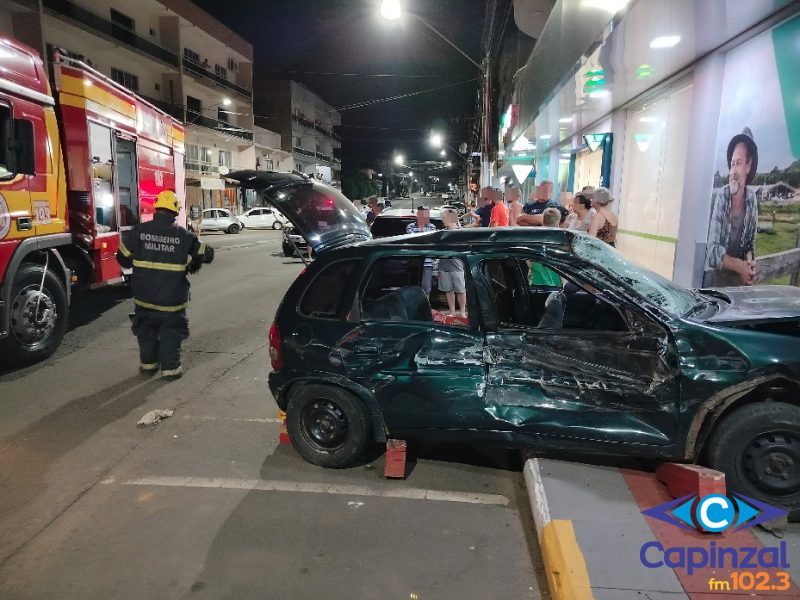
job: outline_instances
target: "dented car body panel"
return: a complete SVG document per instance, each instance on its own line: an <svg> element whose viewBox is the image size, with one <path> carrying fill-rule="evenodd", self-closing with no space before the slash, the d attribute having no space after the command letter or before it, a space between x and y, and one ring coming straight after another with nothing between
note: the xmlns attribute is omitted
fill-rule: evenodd
<svg viewBox="0 0 800 600"><path fill-rule="evenodd" d="M283 366L269 375L269 385L280 407L285 409L294 386L320 382L348 389L365 402L379 427L375 438L440 435L465 441L494 440L508 445L678 459L696 460L713 422L725 409L754 390L770 390L778 381L800 381L800 347L796 330L800 317L800 292L794 288L772 287L717 291L687 290L632 264L599 241L579 233L542 228L508 228L446 231L361 242L324 251L288 290L275 318L283 346ZM465 263L469 319L459 326L449 322L371 316L367 307L371 275L393 260L418 260L457 256ZM341 309L332 317L304 314L301 306L332 264L353 263L339 284ZM532 260L556 271L566 283L563 290L543 289L520 282ZM554 293L563 305L555 328L546 318ZM332 294L333 286L327 283L315 293Z"/></svg>

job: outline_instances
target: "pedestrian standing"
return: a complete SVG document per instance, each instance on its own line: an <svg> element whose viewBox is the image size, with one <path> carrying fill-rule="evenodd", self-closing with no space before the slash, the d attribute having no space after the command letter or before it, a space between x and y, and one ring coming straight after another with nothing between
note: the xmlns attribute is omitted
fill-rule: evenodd
<svg viewBox="0 0 800 600"><path fill-rule="evenodd" d="M490 227L504 227L509 225L509 216L507 207L506 207L501 194L498 190L493 190L493 206L490 215Z"/></svg>
<svg viewBox="0 0 800 600"><path fill-rule="evenodd" d="M162 378L172 381L183 375L180 353L182 341L190 335L186 313L189 302L189 283L186 274L197 272L203 263L213 262L214 249L199 241L196 236L174 222L179 212L178 198L173 191L165 190L160 192L154 205L155 213L152 221L138 224L123 234L116 257L122 268L133 268L131 281L135 310L132 322L132 330L138 341L140 353L140 370L145 373L154 373L160 369Z"/></svg>
<svg viewBox="0 0 800 600"><path fill-rule="evenodd" d="M406 230L407 234L436 231L436 226L430 222L430 213L428 205L420 205L417 210L417 221L408 224ZM427 295L431 293L433 271L436 260L430 257L425 257L423 267L422 286Z"/></svg>
<svg viewBox="0 0 800 600"><path fill-rule="evenodd" d="M456 315L456 299L458 303L460 317L466 317L466 295L464 263L462 259L453 257L439 258L439 277L438 286L439 290L445 293L449 311L448 315ZM443 209L441 215L445 229L455 229L459 227L457 211L451 209Z"/></svg>
<svg viewBox="0 0 800 600"><path fill-rule="evenodd" d="M615 246L618 223L618 217L610 210L609 206L614 200L608 189L601 187L594 190L592 197L592 206L597 212L592 218L588 233L609 244Z"/></svg>
<svg viewBox="0 0 800 600"><path fill-rule="evenodd" d="M520 192L518 188L512 186L508 190L506 194L508 201L509 223L512 226L517 224L517 220L522 213L523 207L520 201Z"/></svg>
<svg viewBox="0 0 800 600"><path fill-rule="evenodd" d="M477 220L479 227L488 227L491 220L491 213L493 208L494 190L489 187L485 187L480 190L479 199L480 207L470 213L473 218Z"/></svg>

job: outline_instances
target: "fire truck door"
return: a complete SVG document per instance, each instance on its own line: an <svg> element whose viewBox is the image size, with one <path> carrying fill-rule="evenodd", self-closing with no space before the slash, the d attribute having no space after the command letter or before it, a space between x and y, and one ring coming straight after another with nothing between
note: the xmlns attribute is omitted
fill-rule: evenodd
<svg viewBox="0 0 800 600"><path fill-rule="evenodd" d="M136 160L136 146L135 141L115 136L116 171L117 195L119 202L119 224L122 229L134 226L140 220L139 197L138 180Z"/></svg>

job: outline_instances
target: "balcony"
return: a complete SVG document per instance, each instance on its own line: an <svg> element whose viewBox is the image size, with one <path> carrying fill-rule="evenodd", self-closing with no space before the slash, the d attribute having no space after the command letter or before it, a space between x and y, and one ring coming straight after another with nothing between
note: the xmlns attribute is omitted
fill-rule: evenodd
<svg viewBox="0 0 800 600"><path fill-rule="evenodd" d="M293 151L294 153L309 157L316 158L316 155L315 151L309 150L307 150L301 147L297 146L293 146Z"/></svg>
<svg viewBox="0 0 800 600"><path fill-rule="evenodd" d="M111 39L148 56L178 69L180 63L178 55L139 35L135 32L69 0L42 0L44 8L65 18L77 26L104 37Z"/></svg>
<svg viewBox="0 0 800 600"><path fill-rule="evenodd" d="M213 130L223 135L230 136L234 136L249 141L253 141L253 132L238 127L232 124L205 116L187 109L185 124L194 125Z"/></svg>
<svg viewBox="0 0 800 600"><path fill-rule="evenodd" d="M234 92L252 101L252 91L227 80L197 63L184 57L183 62L184 71L187 71L192 74L201 78L209 80L217 85Z"/></svg>
<svg viewBox="0 0 800 600"><path fill-rule="evenodd" d="M328 163L332 163L332 158L320 152L316 152L316 158L320 159Z"/></svg>
<svg viewBox="0 0 800 600"><path fill-rule="evenodd" d="M302 116L296 114L292 114L291 118L295 122L311 129L315 129L315 124L311 121Z"/></svg>
<svg viewBox="0 0 800 600"><path fill-rule="evenodd" d="M332 129L330 130L326 129L321 123L315 122L313 126L315 130L337 141L341 142L341 139L339 135L335 133Z"/></svg>

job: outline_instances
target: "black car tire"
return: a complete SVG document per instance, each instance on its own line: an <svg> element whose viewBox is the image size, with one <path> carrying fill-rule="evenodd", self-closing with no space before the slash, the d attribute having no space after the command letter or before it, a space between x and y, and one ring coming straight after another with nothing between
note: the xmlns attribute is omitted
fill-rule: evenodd
<svg viewBox="0 0 800 600"><path fill-rule="evenodd" d="M10 310L11 314L11 330L6 338L0 341L0 355L13 365L24 365L36 363L50 356L59 346L67 328L68 308L67 293L63 282L54 271L48 268L46 272L42 265L34 264L22 265L17 272L12 286ZM15 311L21 295L26 289L37 293L43 281L42 293L46 299L40 306L41 311L48 307L55 310L55 320L49 332L45 331L43 339L21 340L15 332Z"/></svg>
<svg viewBox="0 0 800 600"><path fill-rule="evenodd" d="M235 224L231 224L227 230L227 233L234 234L240 233L239 232L241 228L240 227L240 226L234 223Z"/></svg>
<svg viewBox="0 0 800 600"><path fill-rule="evenodd" d="M725 473L727 485L731 491L761 499L772 504L788 507L800 507L800 407L782 402L767 401L744 406L723 417L715 429L708 443L707 452L709 466Z"/></svg>
<svg viewBox="0 0 800 600"><path fill-rule="evenodd" d="M291 395L286 410L287 430L293 446L304 459L313 464L329 468L343 468L353 463L366 449L370 435L370 423L366 408L358 399L341 388L316 384L300 385Z"/></svg>
<svg viewBox="0 0 800 600"><path fill-rule="evenodd" d="M282 246L282 250L285 257L291 257L295 254L294 249L290 245L284 244Z"/></svg>
<svg viewBox="0 0 800 600"><path fill-rule="evenodd" d="M283 227L283 223L277 220L275 221L274 221L272 225L272 229L277 230L281 230Z"/></svg>

